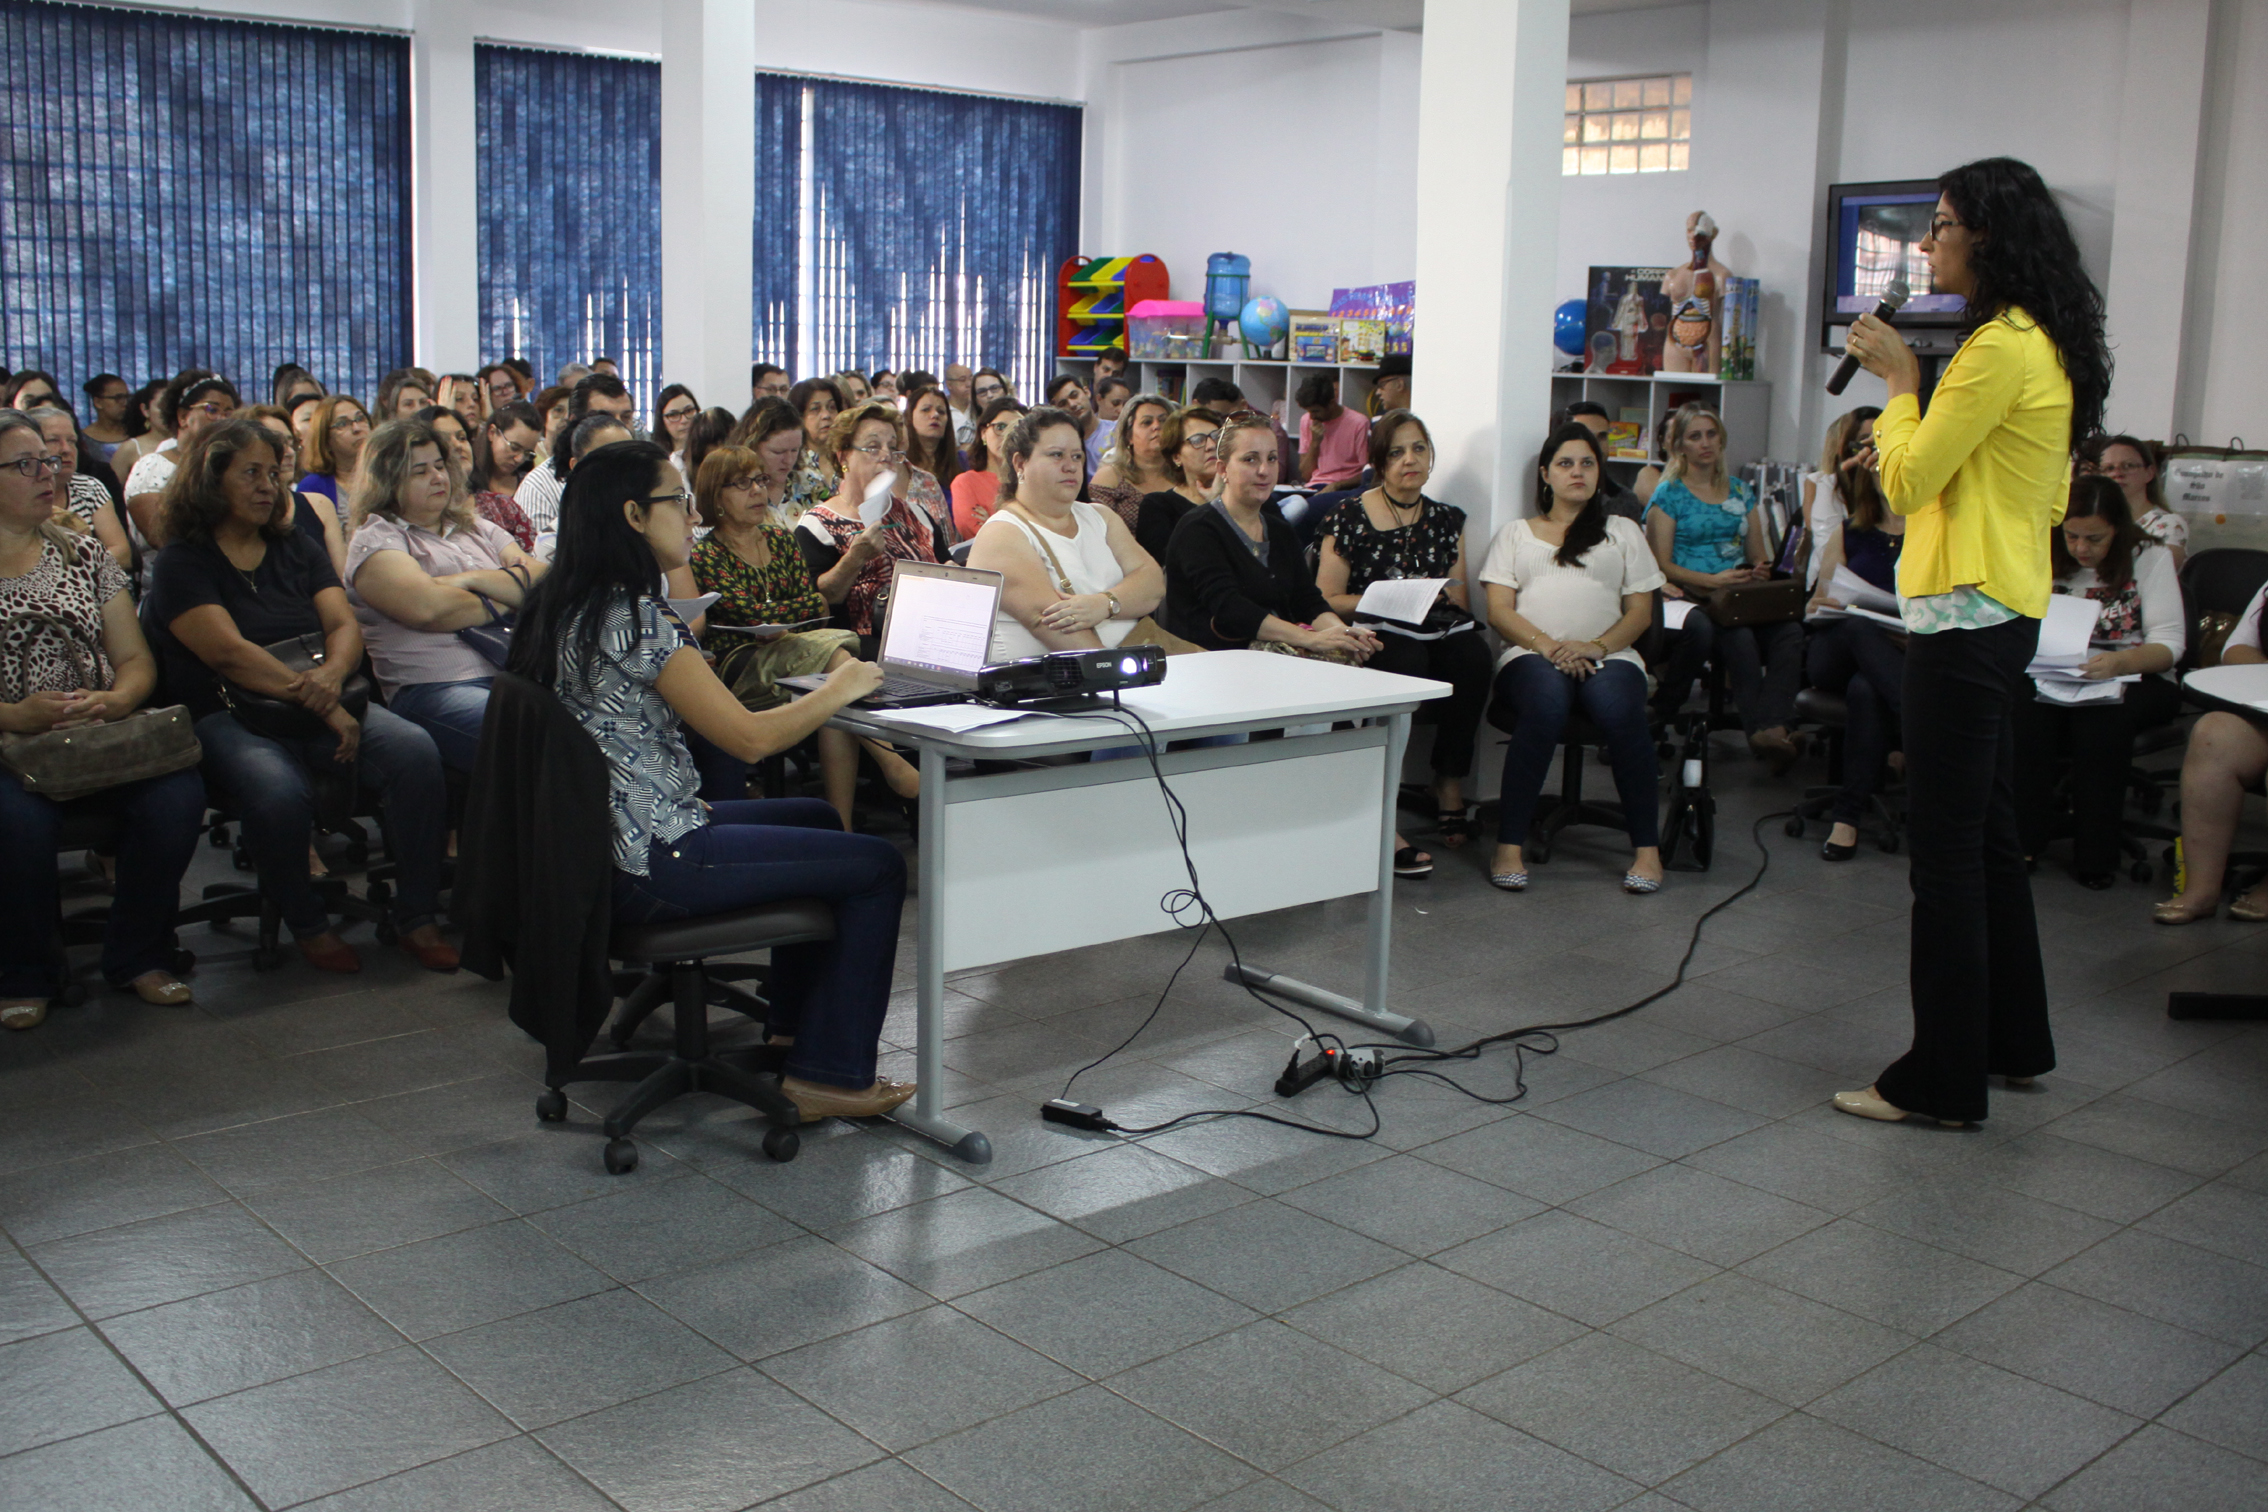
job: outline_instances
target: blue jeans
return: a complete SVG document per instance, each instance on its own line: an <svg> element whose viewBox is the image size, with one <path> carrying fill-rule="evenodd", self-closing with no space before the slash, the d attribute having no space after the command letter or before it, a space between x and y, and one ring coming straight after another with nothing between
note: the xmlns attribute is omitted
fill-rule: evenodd
<svg viewBox="0 0 2268 1512"><path fill-rule="evenodd" d="M1883 626L1854 616L1826 623L1813 638L1807 656L1807 672L1813 686L1843 695L1847 710L1843 752L1843 783L1830 814L1833 822L1859 824L1879 786L1881 771L1899 735L1903 696L1905 653Z"/></svg>
<svg viewBox="0 0 2268 1512"><path fill-rule="evenodd" d="M1646 677L1635 665L1610 660L1582 682L1560 671L1544 656L1531 654L1513 658L1496 675L1496 696L1518 716L1508 743L1500 791L1499 844L1526 846L1539 794L1571 712L1577 708L1605 735L1615 781L1634 849L1659 846L1658 762L1648 721Z"/></svg>
<svg viewBox="0 0 2268 1512"><path fill-rule="evenodd" d="M887 1011L906 879L904 860L894 846L876 837L845 833L833 808L817 799L716 802L710 823L673 841L652 844L645 878L616 871L613 889L614 917L619 924L653 923L712 914L793 898L817 898L835 906L836 938L774 949L767 993L772 1029L796 1039L785 1069L801 1078L837 1086L863 1088L875 1080L878 1036Z"/></svg>
<svg viewBox="0 0 2268 1512"><path fill-rule="evenodd" d="M1720 661L1747 734L1788 725L1803 673L1803 627L1796 620L1755 626L1720 627L1697 606L1673 638L1668 660L1660 676L1659 705L1665 713L1674 713L1682 704L1706 662Z"/></svg>
<svg viewBox="0 0 2268 1512"><path fill-rule="evenodd" d="M173 929L182 879L192 859L206 804L203 783L194 769L113 788L62 804L26 791L14 773L0 767L0 834L7 838L0 866L0 998L50 997L59 989L53 948L60 901L56 849L65 813L108 813L119 819L116 885L105 931L101 969L111 985L123 986L149 970L170 970Z"/></svg>
<svg viewBox="0 0 2268 1512"><path fill-rule="evenodd" d="M468 775L473 771L492 680L486 677L456 682L405 684L388 701L389 710L425 730L431 737L446 768Z"/></svg>
<svg viewBox="0 0 2268 1512"><path fill-rule="evenodd" d="M335 769L336 738L327 731L313 740L277 741L253 734L225 710L197 720L197 734L204 748L204 771L217 799L236 815L264 895L276 904L295 938L306 940L330 930L331 921L311 882L307 859L316 817L312 770ZM446 799L441 760L433 740L424 730L374 703L363 720L356 774L360 786L377 788L387 821L388 844L400 872L394 923L403 933L436 921L446 822Z"/></svg>

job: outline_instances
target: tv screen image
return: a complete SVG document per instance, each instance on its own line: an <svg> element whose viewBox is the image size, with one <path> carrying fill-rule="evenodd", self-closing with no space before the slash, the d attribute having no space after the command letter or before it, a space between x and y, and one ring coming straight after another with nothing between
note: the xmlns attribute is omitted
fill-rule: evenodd
<svg viewBox="0 0 2268 1512"><path fill-rule="evenodd" d="M1901 276L1913 292L1896 321L1909 343L1922 355L1948 356L1956 347L1966 305L1961 296L1932 291L1928 260L1921 251L1939 196L1934 179L1831 185L1828 191L1826 235L1820 259L1821 350L1839 354L1845 327L1876 308L1890 284Z"/></svg>

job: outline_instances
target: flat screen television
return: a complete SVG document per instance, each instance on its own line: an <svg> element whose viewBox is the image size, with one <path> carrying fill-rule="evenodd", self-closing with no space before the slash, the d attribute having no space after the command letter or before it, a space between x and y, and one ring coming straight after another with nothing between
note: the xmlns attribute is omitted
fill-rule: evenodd
<svg viewBox="0 0 2268 1512"><path fill-rule="evenodd" d="M1935 181L1926 179L1831 185L1828 192L1821 265L1821 350L1840 354L1846 327L1875 308L1892 280L1902 274L1913 292L1896 324L1918 353L1949 356L1957 347L1965 302L1961 296L1933 293L1929 286L1929 264L1920 249L1940 195Z"/></svg>

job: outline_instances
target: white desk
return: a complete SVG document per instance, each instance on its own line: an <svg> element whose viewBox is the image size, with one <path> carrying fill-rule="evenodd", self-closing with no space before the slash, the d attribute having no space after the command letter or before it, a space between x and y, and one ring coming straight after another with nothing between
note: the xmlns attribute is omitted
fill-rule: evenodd
<svg viewBox="0 0 2268 1512"><path fill-rule="evenodd" d="M1413 709L1451 690L1440 682L1255 652L1229 651L1173 658L1164 683L1123 697L1159 739L1161 768L1188 813L1189 850L1209 904L1224 919L1364 892L1370 893L1364 995L1357 1000L1247 966L1246 978L1274 993L1423 1046L1434 1042L1431 1029L1386 1007L1396 798ZM992 1158L987 1137L946 1121L941 1108L944 973L1155 932L1171 926L1159 900L1189 882L1149 760L1139 757L949 778L947 758L1005 761L1133 746L1139 737L1108 718L1036 716L956 734L908 724L884 711L853 708L835 717L838 727L920 749L921 802L917 884L918 976L917 1098L893 1117L974 1163ZM1346 721L1377 720L1369 727L1167 753L1166 741Z"/></svg>
<svg viewBox="0 0 2268 1512"><path fill-rule="evenodd" d="M2182 687L2196 702L2248 716L2268 716L2268 664L2254 663L2201 668L2191 672L2182 681Z"/></svg>

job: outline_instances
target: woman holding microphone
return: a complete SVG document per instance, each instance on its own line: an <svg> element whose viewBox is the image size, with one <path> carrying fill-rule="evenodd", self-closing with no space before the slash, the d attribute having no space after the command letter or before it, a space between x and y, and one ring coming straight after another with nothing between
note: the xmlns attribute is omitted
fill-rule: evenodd
<svg viewBox="0 0 2268 1512"><path fill-rule="evenodd" d="M2102 296L2085 271L2066 220L2035 169L1998 157L1955 168L1939 180L1941 196L1923 243L1936 291L1965 296L1967 335L1921 415L1917 358L1890 327L1870 315L1852 326L1847 350L1887 384L1889 398L1875 428L1881 486L1890 508L1909 521L1897 581L1907 631L1904 714L1912 872L1912 1047L1867 1089L1836 1094L1838 1110L1891 1122L1912 1114L1960 1125L1985 1117L1989 1075L2022 1087L2055 1065L2035 919L2018 829L2014 782L2016 717L2054 577L2048 537L2063 515L2073 444L2100 428L2111 375Z"/></svg>

